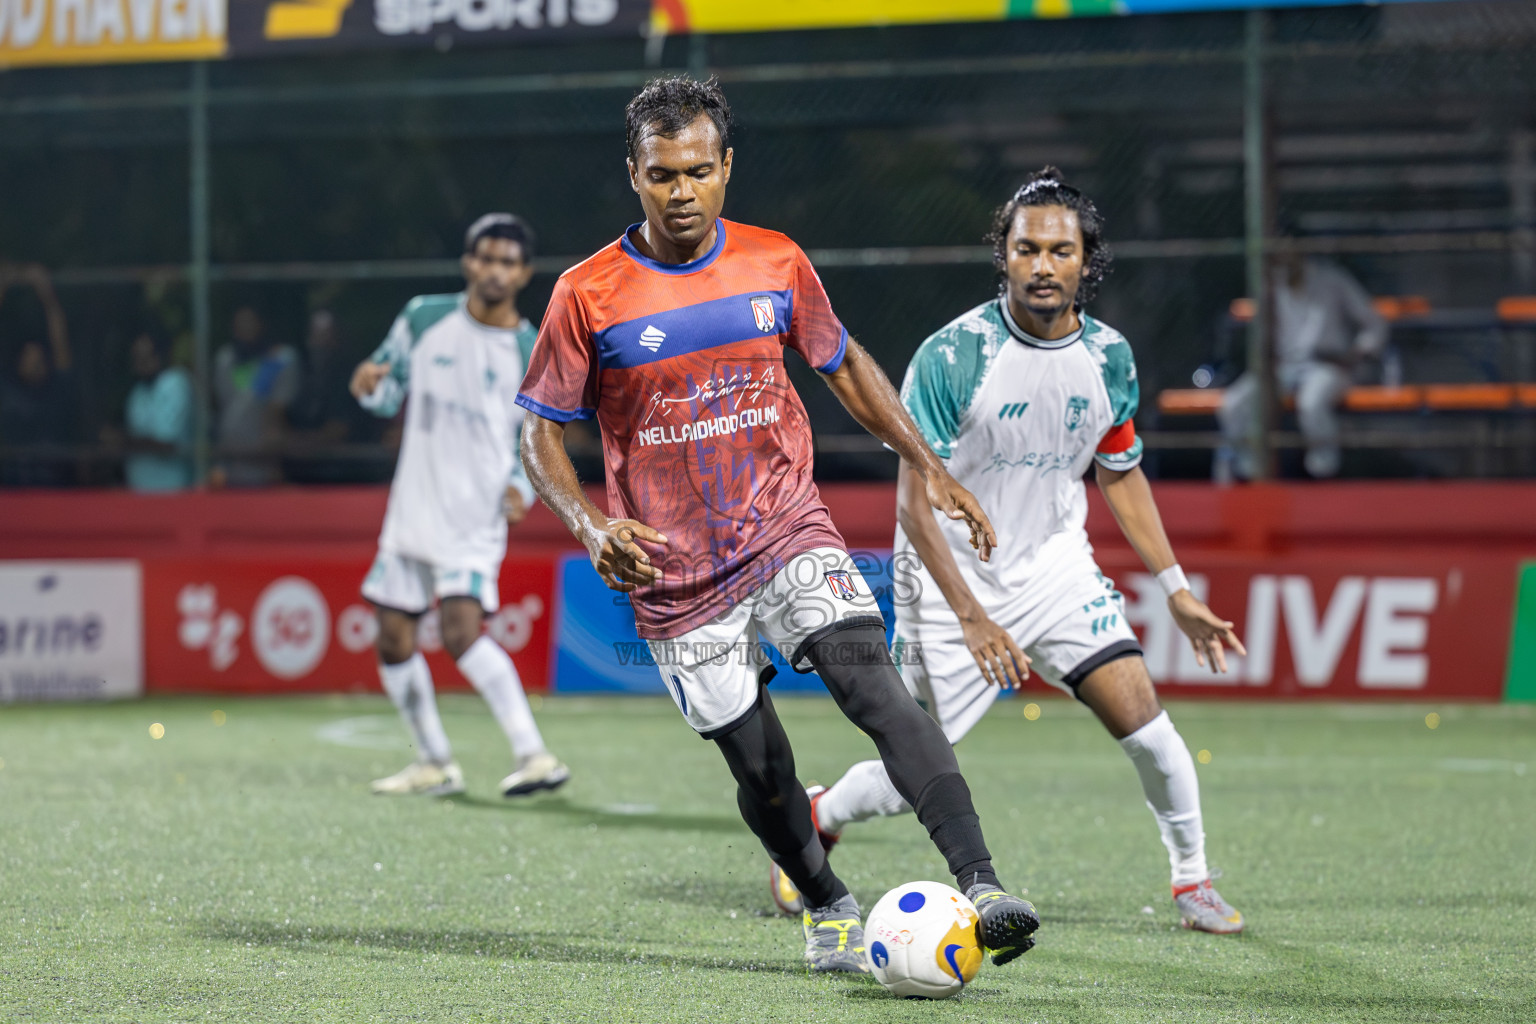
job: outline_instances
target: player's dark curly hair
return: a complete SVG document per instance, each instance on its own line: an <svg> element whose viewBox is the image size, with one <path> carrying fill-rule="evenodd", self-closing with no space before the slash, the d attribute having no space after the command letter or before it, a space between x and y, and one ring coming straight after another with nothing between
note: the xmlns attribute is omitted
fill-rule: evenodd
<svg viewBox="0 0 1536 1024"><path fill-rule="evenodd" d="M732 114L717 79L713 76L702 82L681 75L651 80L628 104L625 111L628 157L634 160L641 141L651 134L673 139L702 114L709 116L720 138L722 157L729 144L729 132L732 125Z"/></svg>
<svg viewBox="0 0 1536 1024"><path fill-rule="evenodd" d="M464 241L464 253L474 255L480 241L487 238L505 239L519 243L524 261L532 262L535 258L536 234L530 225L520 217L507 212L493 212L481 216L466 231Z"/></svg>
<svg viewBox="0 0 1536 1024"><path fill-rule="evenodd" d="M1093 202L1077 189L1065 183L1060 169L1049 165L1029 177L1008 202L995 210L991 231L986 239L993 244L993 262L998 273L1003 276L1002 288L1006 289L1006 248L1008 232L1019 209L1026 206L1061 206L1076 212L1083 237L1084 261L1079 287L1074 302L1074 309L1080 311L1095 297L1099 286L1112 270L1113 253L1103 236L1103 219Z"/></svg>

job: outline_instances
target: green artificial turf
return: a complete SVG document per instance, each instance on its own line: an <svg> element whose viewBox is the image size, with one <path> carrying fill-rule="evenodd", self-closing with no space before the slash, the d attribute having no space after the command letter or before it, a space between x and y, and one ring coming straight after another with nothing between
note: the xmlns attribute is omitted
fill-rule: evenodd
<svg viewBox="0 0 1536 1024"><path fill-rule="evenodd" d="M1028 889L1044 918L1038 949L1006 968L987 966L957 1002L895 1001L868 978L807 978L796 924L767 914L766 857L739 820L723 763L663 699L545 699L539 720L575 775L563 793L508 804L493 791L510 760L498 730L476 698L445 697L443 716L469 780L470 794L454 801L372 798L366 783L409 760L392 711L380 697L253 700L154 700L105 706L0 707L0 1021L1179 1021L1531 1021L1536 1018L1536 707L1474 707L1185 704L1172 711L1191 748L1212 753L1201 770L1211 862L1225 871L1218 888L1248 915L1249 931L1236 939L1183 932L1168 896L1166 859L1130 764L1080 706L1045 700L1039 721L1026 721L1019 700L1002 702L959 748L1004 883ZM853 826L833 860L866 909L890 886L945 871L912 817ZM827 782L873 749L824 699L779 701L798 751L801 777Z"/></svg>

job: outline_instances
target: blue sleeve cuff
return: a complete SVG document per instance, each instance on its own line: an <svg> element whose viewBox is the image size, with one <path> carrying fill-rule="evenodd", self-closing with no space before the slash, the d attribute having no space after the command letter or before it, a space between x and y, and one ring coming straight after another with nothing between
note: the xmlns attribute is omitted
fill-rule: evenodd
<svg viewBox="0 0 1536 1024"><path fill-rule="evenodd" d="M819 372L826 374L834 373L839 368L845 357L849 336L845 326L841 331L840 340L836 354L825 364L817 368Z"/></svg>
<svg viewBox="0 0 1536 1024"><path fill-rule="evenodd" d="M530 398L523 394L518 394L515 400L517 405L543 418L557 422L566 423L576 419L592 419L595 415L595 409L587 408L578 408L572 411L563 410L546 405Z"/></svg>

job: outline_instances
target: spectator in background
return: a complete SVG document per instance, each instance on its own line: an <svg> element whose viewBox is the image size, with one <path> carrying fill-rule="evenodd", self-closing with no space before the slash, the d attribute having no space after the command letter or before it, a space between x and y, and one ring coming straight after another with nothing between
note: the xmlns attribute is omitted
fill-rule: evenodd
<svg viewBox="0 0 1536 1024"><path fill-rule="evenodd" d="M1294 397L1298 424L1306 444L1305 469L1315 479L1337 476L1341 461L1337 410L1351 384L1356 366L1365 358L1379 356L1387 341L1388 325L1373 306L1370 296L1345 269L1326 261L1305 259L1296 252L1280 256L1274 271L1275 376L1280 397ZM1245 480L1254 476L1256 455L1248 444L1248 431L1258 396L1257 379L1246 372L1227 388L1218 418L1228 447L1217 459L1217 478L1230 474Z"/></svg>
<svg viewBox="0 0 1536 1024"><path fill-rule="evenodd" d="M38 449L0 460L0 483L9 486L60 486L75 482L70 456L63 448L76 440L78 413L66 319L46 270L38 265L0 266L0 302L8 289L19 284L30 286L41 304L46 324L47 345L37 338L26 338L17 351L16 360L9 373L0 377L0 442L9 447Z"/></svg>
<svg viewBox="0 0 1536 1024"><path fill-rule="evenodd" d="M344 352L339 326L332 311L322 308L311 313L306 338L306 368L296 397L287 414L291 430L290 458L285 463L285 475L289 481L304 483L359 483L387 479L394 459L382 457L371 460L340 451L328 456L324 450L342 445L377 442L382 432L379 419L362 410L348 390L352 369ZM312 457L293 458L295 451Z"/></svg>
<svg viewBox="0 0 1536 1024"><path fill-rule="evenodd" d="M231 341L216 353L213 372L213 386L218 405L218 435L220 459L211 480L215 485L260 486L280 481L279 459L286 432L286 413L297 394L300 379L297 353L292 347L269 340L261 316L248 304L237 309L232 320Z"/></svg>
<svg viewBox="0 0 1536 1024"><path fill-rule="evenodd" d="M138 334L131 347L131 364L136 381L127 399L125 422L129 453L125 461L126 482L132 490L144 492L168 492L186 489L193 484L193 469L190 457L192 438L193 388L190 375L184 368L171 364L171 342L164 332L151 326Z"/></svg>

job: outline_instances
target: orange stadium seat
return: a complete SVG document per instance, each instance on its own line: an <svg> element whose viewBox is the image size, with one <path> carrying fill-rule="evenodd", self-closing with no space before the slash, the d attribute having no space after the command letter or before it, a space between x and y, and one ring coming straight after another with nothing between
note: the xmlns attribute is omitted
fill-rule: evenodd
<svg viewBox="0 0 1536 1024"><path fill-rule="evenodd" d="M1418 386L1359 386L1351 388L1345 395L1344 407L1350 411L1369 412L1400 412L1415 411L1420 408L1424 401L1423 389Z"/></svg>
<svg viewBox="0 0 1536 1024"><path fill-rule="evenodd" d="M1355 386L1347 392L1343 403L1345 410L1364 413L1414 412L1422 409L1432 411L1480 411L1493 412L1536 408L1536 384L1471 383L1397 386ZM1161 413L1171 416L1214 415L1221 405L1225 389L1167 389L1158 394L1158 408ZM1287 409L1294 406L1288 399L1284 404Z"/></svg>
<svg viewBox="0 0 1536 1024"><path fill-rule="evenodd" d="M1424 296L1379 296L1372 299L1373 306L1387 321L1394 321L1409 317L1426 315L1432 310L1429 301ZM1240 322L1252 321L1255 311L1253 299L1244 297L1232 300L1228 310L1232 318ZM1536 321L1536 297L1522 300L1503 300L1507 302L1526 302L1532 305L1527 317ZM1500 316L1505 319L1519 319L1504 316Z"/></svg>
<svg viewBox="0 0 1536 1024"><path fill-rule="evenodd" d="M1438 411L1499 411L1514 407L1516 390L1513 384L1442 384L1424 386L1424 403L1426 408Z"/></svg>
<svg viewBox="0 0 1536 1024"><path fill-rule="evenodd" d="M1536 296L1512 296L1500 300L1495 308L1499 320L1506 322L1523 323L1536 323Z"/></svg>

